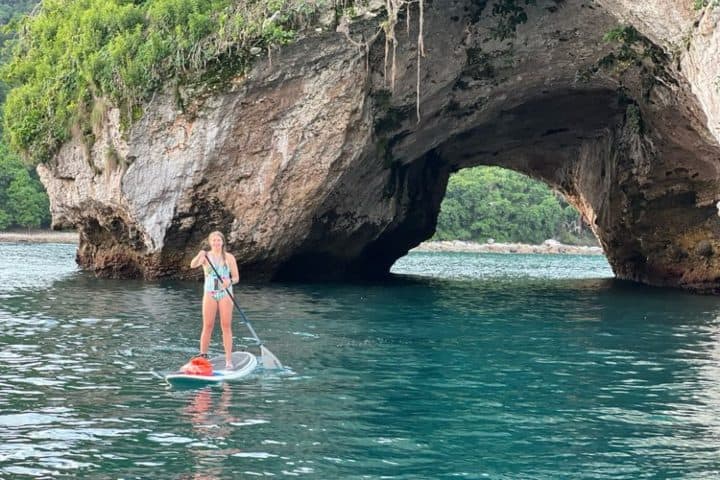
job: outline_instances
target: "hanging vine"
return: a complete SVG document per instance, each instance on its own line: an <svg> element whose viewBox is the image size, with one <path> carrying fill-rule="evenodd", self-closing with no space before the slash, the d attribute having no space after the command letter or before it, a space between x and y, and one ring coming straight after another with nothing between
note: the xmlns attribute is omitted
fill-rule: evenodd
<svg viewBox="0 0 720 480"><path fill-rule="evenodd" d="M385 36L384 76L387 84L387 77L388 55L391 55L390 91L394 93L397 70L397 50L398 42L396 32L396 28L398 21L398 17L403 7L406 11L406 30L409 34L410 17L411 15L410 5L414 3L418 3L419 12L418 27L416 71L416 109L417 121L419 124L420 118L420 110L421 58L425 56L423 35L424 15L424 0L386 0L386 9L388 17L382 26Z"/></svg>
<svg viewBox="0 0 720 480"><path fill-rule="evenodd" d="M340 20L337 30L345 35L351 43L364 51L367 60L370 47L382 32L385 37L385 50L383 68L383 76L387 85L389 80L390 91L394 93L397 73L397 52L398 42L396 30L400 13L405 9L406 15L406 30L409 34L411 12L410 5L417 3L419 12L417 46L416 93L416 108L417 122L420 123L420 108L421 58L425 57L424 42L424 0L385 0L385 10L388 18L380 26L377 31L369 40L362 42L354 41L350 35L349 29L350 19L344 15ZM388 76L388 66L391 70Z"/></svg>

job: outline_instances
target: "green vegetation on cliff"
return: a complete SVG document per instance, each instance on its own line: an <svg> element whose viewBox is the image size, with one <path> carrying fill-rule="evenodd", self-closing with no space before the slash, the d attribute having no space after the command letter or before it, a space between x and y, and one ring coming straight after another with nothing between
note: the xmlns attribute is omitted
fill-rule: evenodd
<svg viewBox="0 0 720 480"><path fill-rule="evenodd" d="M719 7L720 5L720 0L694 0L694 8L695 10L699 10L706 7L706 6L710 5L713 7Z"/></svg>
<svg viewBox="0 0 720 480"><path fill-rule="evenodd" d="M452 176L448 184L446 195L442 204L434 240L461 240L485 242L490 238L500 242L515 242L537 244L549 238L553 238L564 243L589 245L597 243L591 232L583 226L578 212L543 183L516 172L496 167L479 167L460 171Z"/></svg>
<svg viewBox="0 0 720 480"><path fill-rule="evenodd" d="M156 89L169 82L192 82L209 73L221 71L226 75L242 72L255 56L271 46L287 43L295 37L295 29L316 13L317 3L309 0L251 0L240 2L229 0L44 0L41 7L32 15L17 22L11 57L2 69L2 78L13 87L8 94L4 109L5 133L11 147L32 163L48 160L76 127L92 143L92 120L101 118L109 103L121 107L124 122L130 122L140 113L142 104Z"/></svg>

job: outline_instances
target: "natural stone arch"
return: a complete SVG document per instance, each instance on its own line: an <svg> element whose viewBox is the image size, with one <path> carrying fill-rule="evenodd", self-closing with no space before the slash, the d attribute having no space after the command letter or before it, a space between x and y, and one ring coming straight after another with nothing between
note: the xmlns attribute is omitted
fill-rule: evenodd
<svg viewBox="0 0 720 480"><path fill-rule="evenodd" d="M515 170L541 180L562 193L582 214L600 241L617 277L657 285L671 285L704 290L707 286L696 282L697 276L703 276L713 269L713 258L717 252L718 212L715 206L717 187L714 181L720 151L708 145L698 133L686 128L675 130L678 120L653 125L654 118L646 119L642 134L637 128L637 104L610 90L575 90L544 95L511 109L503 110L491 120L452 137L434 150L437 163L451 165L452 169L484 165L495 165ZM681 118L679 112L673 110L662 114L661 119Z"/></svg>
<svg viewBox="0 0 720 480"><path fill-rule="evenodd" d="M501 80L506 47L487 51L487 43L477 38L465 47L467 60L443 85L438 74L431 79L439 96L424 99L424 120L414 129L411 118L403 118L410 106L393 104L384 112L389 119L382 126L395 128L384 140L390 151L382 153L393 160L388 184L407 192L411 202L397 207L408 215L376 235L345 268L352 273L377 275L385 272L397 257L431 235L449 172L477 165L496 165L516 170L542 180L560 191L583 215L599 239L617 277L655 285L669 285L701 290L714 289L720 272L713 257L718 250L717 179L720 152L690 86L656 45L646 40L648 48L658 49L657 69L649 72L645 66L620 72L604 71L600 66L612 47L601 39L603 33L617 26L617 19L587 2L566 2L560 11L571 24L584 26L583 30L560 21L548 25L542 21L556 12L542 13L519 31L518 36L542 41L559 40L552 52L524 43L527 55ZM318 245L302 258L308 264L343 264L322 255ZM567 66L568 57L575 60L570 69L558 68L551 83L532 74L543 70L553 77L553 65ZM417 179L435 177L424 189L402 180L408 176ZM279 274L295 275L295 257L283 266ZM563 35L581 39L563 46ZM593 72L589 78L577 78L585 72ZM449 70L436 65L438 73ZM408 78L399 85L411 85ZM447 24L442 32L453 30ZM431 37L429 46L438 41Z"/></svg>
<svg viewBox="0 0 720 480"><path fill-rule="evenodd" d="M670 10L680 8L665 0L642 3L627 1L538 0L512 39L496 40L490 35L497 18L490 15L488 1L460 0L425 4L425 58L421 61L421 121L415 117L416 57L413 23L407 39L399 32L395 92L390 96L382 76L383 45L374 45L367 59L339 33L304 39L223 90L192 97L178 112L174 93L158 94L129 133L122 135L112 112L89 154L76 138L56 158L56 165L39 167L50 196L55 223L81 226L80 264L108 275L192 276L187 263L208 232L220 227L226 231L246 278L373 276L386 273L396 259L432 235L449 173L481 163L512 168L547 182L562 192L587 217L619 278L698 289L715 289L720 279L717 200L720 129L713 94L699 88L698 73L685 68L702 56L691 39L686 53L670 56L676 37L666 41L640 19L646 3ZM610 55L618 47L601 39L619 23L618 16L635 23L656 42L642 39L648 57L613 65ZM104 152L111 148L123 159L117 168L103 167ZM694 25L686 9L664 21ZM366 23L368 33L376 31L376 20Z"/></svg>

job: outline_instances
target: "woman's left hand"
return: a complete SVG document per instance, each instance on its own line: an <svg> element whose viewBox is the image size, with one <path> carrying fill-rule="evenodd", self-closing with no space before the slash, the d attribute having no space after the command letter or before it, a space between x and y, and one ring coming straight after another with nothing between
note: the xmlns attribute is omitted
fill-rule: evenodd
<svg viewBox="0 0 720 480"><path fill-rule="evenodd" d="M230 279L224 278L223 279L222 283L223 289L226 289L230 287L231 286L231 282Z"/></svg>

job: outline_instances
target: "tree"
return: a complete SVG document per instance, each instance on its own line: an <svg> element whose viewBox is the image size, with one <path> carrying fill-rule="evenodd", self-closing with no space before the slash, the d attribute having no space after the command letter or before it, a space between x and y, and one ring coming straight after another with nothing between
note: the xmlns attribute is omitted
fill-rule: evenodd
<svg viewBox="0 0 720 480"><path fill-rule="evenodd" d="M516 172L496 167L478 167L460 171L451 177L441 209L435 238L439 240L450 240L454 239L484 242L491 238L497 241L506 242L539 243L549 238L558 238L567 243L594 243L592 234L586 228L577 232L577 225L582 223L578 213L546 185Z"/></svg>
<svg viewBox="0 0 720 480"><path fill-rule="evenodd" d="M37 181L31 178L29 174L23 174L18 170L18 174L10 185L7 194L11 214L15 225L28 228L38 228L47 224L49 208L48 196L43 192Z"/></svg>
<svg viewBox="0 0 720 480"><path fill-rule="evenodd" d="M17 156L10 153L5 145L0 144L0 230L14 227L35 228L48 226L50 221L49 200L40 182L35 176L33 171L29 170Z"/></svg>

